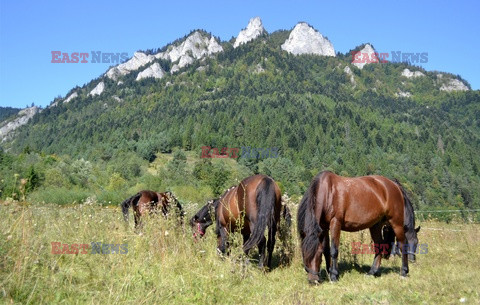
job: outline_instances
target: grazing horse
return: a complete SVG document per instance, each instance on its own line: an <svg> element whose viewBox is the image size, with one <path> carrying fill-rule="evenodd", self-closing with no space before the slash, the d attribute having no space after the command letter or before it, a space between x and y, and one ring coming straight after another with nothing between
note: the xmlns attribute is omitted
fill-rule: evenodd
<svg viewBox="0 0 480 305"><path fill-rule="evenodd" d="M141 217L148 212L153 212L157 213L160 209L165 218L169 215L170 208L174 205L180 218L181 224L184 213L181 205L173 193L169 191L162 193L160 193L148 190L143 190L123 201L121 204L124 219L127 223L129 218L128 211L129 207L133 208L135 223L135 228L143 226L142 225Z"/></svg>
<svg viewBox="0 0 480 305"><path fill-rule="evenodd" d="M190 225L193 231L193 238L202 237L206 234L206 229L213 224L214 215L220 201L218 200L221 198L215 198L217 199L208 200L206 205L203 206L190 220ZM290 210L287 205L283 205L282 213L282 217L285 221L288 228L292 227L291 226L291 220L292 216ZM231 189L235 188L235 185L226 191L222 197L224 197Z"/></svg>
<svg viewBox="0 0 480 305"><path fill-rule="evenodd" d="M204 235L206 228L212 224L212 214L215 215L217 240L218 240L218 250L225 254L227 247L227 238L229 234L236 231L240 231L243 237L243 249L246 254L254 247L258 246L260 255L259 266L263 267L265 263L271 268L271 260L275 242L275 237L282 207L280 189L272 178L264 175L255 175L242 180L238 186L232 187L225 192L220 198L210 201L195 214L190 221L195 237ZM283 214L287 218L290 214L287 207L285 206ZM263 233L268 226L268 242ZM265 245L269 253L267 259L265 259Z"/></svg>
<svg viewBox="0 0 480 305"><path fill-rule="evenodd" d="M401 275L405 277L408 273L408 259L415 261L415 253L418 242L417 233L421 227L415 228L415 220L413 207L404 189L400 183L381 176L367 176L350 178L340 176L328 171L323 171L316 176L302 199L297 216L298 220L297 224L301 242L303 261L309 282L318 284L322 252L324 254L331 281L337 281L339 273L337 264L341 230L353 232L369 228L374 244L393 243L395 236L399 243L402 253L402 262ZM373 264L369 272L370 275L379 275L379 269L382 256L389 257L391 249L387 253L378 251L375 255ZM332 238L331 249L329 242L329 230ZM404 248L404 244L409 246Z"/></svg>
<svg viewBox="0 0 480 305"><path fill-rule="evenodd" d="M213 224L215 212L218 206L220 197L215 199L208 200L206 205L203 206L190 220L190 225L193 231L193 236L196 240L197 237L202 237L206 234L206 229ZM222 197L231 189L229 188Z"/></svg>

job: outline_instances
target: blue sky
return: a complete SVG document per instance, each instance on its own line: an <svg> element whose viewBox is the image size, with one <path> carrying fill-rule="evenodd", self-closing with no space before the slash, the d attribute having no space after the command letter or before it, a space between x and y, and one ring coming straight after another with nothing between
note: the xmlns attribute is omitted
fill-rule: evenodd
<svg viewBox="0 0 480 305"><path fill-rule="evenodd" d="M163 1L46 1L0 0L0 106L24 107L33 103L46 107L56 96L64 96L69 90L77 85L81 86L105 72L110 64L77 63L51 64L51 51L74 52L87 52L96 51L120 53L125 52L131 57L136 50L161 47L187 34L194 29L203 29L227 41L246 26L251 17L260 16L267 31L271 32L281 29L291 29L298 21L305 21L312 25L332 42L336 50L343 53L366 41L372 43L378 52L400 51L417 53L428 52L428 62L422 65L425 69L443 71L461 75L476 90L480 89L480 63L479 59L480 39L480 1L411 1L407 2L389 1L253 1Z"/></svg>

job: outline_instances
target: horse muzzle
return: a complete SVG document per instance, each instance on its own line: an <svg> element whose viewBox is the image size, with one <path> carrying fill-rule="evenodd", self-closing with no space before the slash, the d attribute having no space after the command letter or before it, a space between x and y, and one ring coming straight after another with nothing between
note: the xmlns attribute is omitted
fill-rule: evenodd
<svg viewBox="0 0 480 305"><path fill-rule="evenodd" d="M197 223L196 230L193 234L194 239L197 240L197 238L201 238L202 237L206 234L205 233L202 229L200 223Z"/></svg>

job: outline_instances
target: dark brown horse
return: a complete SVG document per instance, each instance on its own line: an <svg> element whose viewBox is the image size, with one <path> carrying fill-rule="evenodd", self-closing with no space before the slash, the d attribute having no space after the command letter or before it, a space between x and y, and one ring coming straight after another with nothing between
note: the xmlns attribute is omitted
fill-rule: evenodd
<svg viewBox="0 0 480 305"><path fill-rule="evenodd" d="M128 212L129 207L133 208L135 223L135 228L143 226L141 220L142 216L149 212L159 213L160 210L164 216L167 217L172 206L176 209L177 214L182 220L184 213L182 207L175 196L169 191L162 193L160 193L148 190L143 190L123 201L121 204L124 220L128 222L129 217Z"/></svg>
<svg viewBox="0 0 480 305"><path fill-rule="evenodd" d="M414 260L416 248L418 243L417 234L420 228L415 229L415 221L413 207L404 189L398 181L393 181L381 176L369 176L350 178L339 176L327 170L318 174L313 180L301 202L298 213L298 231L300 235L304 267L308 274L308 278L311 283L318 283L322 252L324 254L331 281L337 281L339 273L337 261L341 230L352 232L369 228L374 243L393 243L395 236L402 250L402 262L401 275L405 277L408 273L408 259ZM385 253L378 252L375 256L369 275L378 275L382 254L388 256L391 252ZM329 238L329 231L331 231L332 242L330 249ZM394 232L389 234L389 230ZM404 248L404 244L409 246Z"/></svg>
<svg viewBox="0 0 480 305"><path fill-rule="evenodd" d="M194 231L194 236L202 236L209 225L213 223L210 211L214 211L216 223L216 231L218 242L218 249L224 254L227 249L227 239L229 234L237 231L241 232L243 239L243 249L246 254L254 247L258 246L260 255L259 266L263 267L265 263L270 267L273 249L274 249L276 233L282 206L280 189L273 179L264 175L257 175L246 178L240 184L227 190L220 198L209 202L191 219L190 223ZM264 233L268 226L268 243ZM267 247L268 253L267 259L265 259L265 247Z"/></svg>

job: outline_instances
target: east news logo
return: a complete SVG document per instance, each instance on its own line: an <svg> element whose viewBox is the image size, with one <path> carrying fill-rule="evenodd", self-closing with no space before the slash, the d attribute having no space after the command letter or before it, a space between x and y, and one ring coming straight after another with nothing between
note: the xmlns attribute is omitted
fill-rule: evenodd
<svg viewBox="0 0 480 305"><path fill-rule="evenodd" d="M128 58L128 53L124 52L120 53L112 53L97 51L91 51L91 53L81 52L74 52L70 53L58 51L51 51L51 57L52 55L51 63L88 63L91 57L91 63L100 63L117 64L125 62Z"/></svg>

